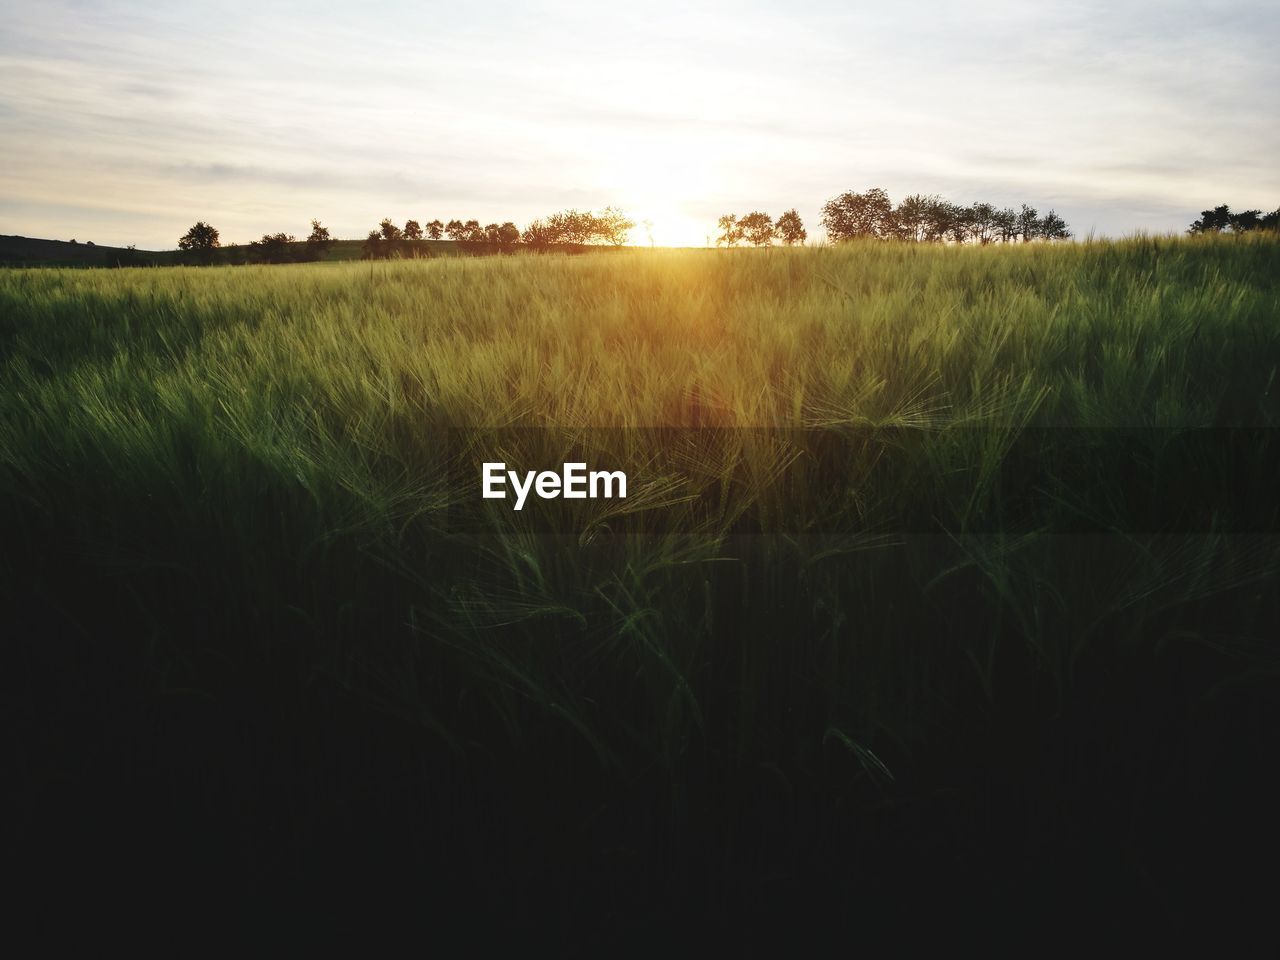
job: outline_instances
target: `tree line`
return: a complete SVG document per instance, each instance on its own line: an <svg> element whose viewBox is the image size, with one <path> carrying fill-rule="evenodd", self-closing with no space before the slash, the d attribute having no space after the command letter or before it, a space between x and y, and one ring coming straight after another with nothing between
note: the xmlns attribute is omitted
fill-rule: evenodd
<svg viewBox="0 0 1280 960"><path fill-rule="evenodd" d="M980 202L965 206L953 203L937 195L912 194L895 206L882 188L874 187L863 193L848 191L830 200L822 207L822 225L832 243L861 238L917 242L988 243L1040 240L1062 240L1072 236L1065 221L1052 210L1041 216L1036 209L1024 204L1017 210ZM744 242L757 247L770 246L776 238L788 246L805 241L807 234L796 209L790 209L775 220L760 210L744 215L727 214L719 217L717 244L732 247Z"/></svg>
<svg viewBox="0 0 1280 960"><path fill-rule="evenodd" d="M317 220L311 220L312 231L303 243L299 244L297 237L283 232L264 234L260 240L251 241L248 245L249 256L252 261L266 263L282 263L315 261L321 259L333 243L329 230ZM196 257L207 260L211 257L213 250L221 247L219 230L204 221L197 221L178 241L179 249Z"/></svg>
<svg viewBox="0 0 1280 960"><path fill-rule="evenodd" d="M477 220L462 221L455 219L445 223L438 219L430 221L424 225L413 219L407 220L402 229L389 218L384 218L376 229L370 231L362 247L362 259L412 258L431 255L424 241L448 239L468 248L490 246L496 251L507 251L520 239L520 230L511 222L482 227Z"/></svg>
<svg viewBox="0 0 1280 960"><path fill-rule="evenodd" d="M1072 236L1066 223L1053 209L1042 216L1034 207L1022 203L1019 210L983 202L961 205L934 194L911 194L895 206L882 188L874 187L863 193L849 191L829 200L822 208L822 224L832 242L863 238L914 242L973 243L979 244L1065 240Z"/></svg>
<svg viewBox="0 0 1280 960"><path fill-rule="evenodd" d="M1201 212L1201 216L1189 226L1188 234L1228 233L1243 233L1258 230L1280 231L1280 208L1264 215L1260 210L1248 210L1233 214L1228 205L1224 204Z"/></svg>
<svg viewBox="0 0 1280 960"><path fill-rule="evenodd" d="M571 209L533 220L522 232L512 221L481 226L478 220L432 220L424 224L411 218L401 226L387 217L369 232L360 249L363 259L392 259L431 256L427 241L449 240L473 253L508 253L520 248L532 250L565 249L574 250L593 245L623 246L634 223L622 210L608 206L598 213ZM282 232L267 234L248 244L248 259L265 264L321 260L334 241L329 232L317 219L312 221L312 232L301 244L296 236ZM198 221L178 240L179 249L207 262L221 245L219 230L204 221Z"/></svg>
<svg viewBox="0 0 1280 960"><path fill-rule="evenodd" d="M364 259L383 259L429 255L421 241L447 238L465 249L478 253L508 253L520 248L533 250L574 249L592 245L622 246L635 223L617 208L607 207L598 213L571 209L533 220L522 232L512 221L481 226L478 220L451 220L446 224L437 219L423 226L411 219L401 228L388 218L383 220L377 229L369 232L362 249Z"/></svg>
<svg viewBox="0 0 1280 960"><path fill-rule="evenodd" d="M863 193L847 191L824 203L820 221L832 243L861 238L915 242L972 243L979 244L1066 240L1072 235L1065 221L1052 209L1043 215L1028 205L1000 208L984 201L962 206L935 195L911 194L895 206L882 188L874 187ZM607 207L598 213L570 209L531 221L522 231L511 221L481 226L478 220L432 220L424 224L410 218L402 227L387 217L369 233L362 246L363 259L407 258L431 255L425 242L447 239L474 253L507 253L517 250L579 249L593 245L622 246L635 223L618 208ZM719 217L717 246L771 246L775 240L789 246L806 242L808 232L794 207L775 219L759 210L742 215L728 214ZM277 263L321 260L334 241L328 229L313 219L311 233L300 244L296 236L282 232L266 235L248 244L249 258L257 262ZM1264 215L1259 209L1234 212L1225 204L1203 212L1188 228L1189 234L1242 233L1258 230L1280 230L1280 208ZM200 220L178 240L180 250L205 259L220 245L218 229Z"/></svg>
<svg viewBox="0 0 1280 960"><path fill-rule="evenodd" d="M793 208L781 214L775 222L770 215L761 211L753 211L744 215L727 214L720 217L717 225L720 232L716 242L717 246L724 245L731 248L743 241L757 247L770 246L775 238L788 246L804 242L808 236L798 212Z"/></svg>

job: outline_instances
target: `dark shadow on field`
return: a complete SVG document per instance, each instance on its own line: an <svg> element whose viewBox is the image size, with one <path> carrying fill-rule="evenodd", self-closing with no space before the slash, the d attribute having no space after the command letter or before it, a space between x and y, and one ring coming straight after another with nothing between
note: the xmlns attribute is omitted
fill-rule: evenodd
<svg viewBox="0 0 1280 960"><path fill-rule="evenodd" d="M213 534L192 530L178 564L151 549L109 559L48 528L42 550L5 557L3 698L9 743L5 825L8 869L23 881L22 915L56 933L67 912L106 911L128 928L141 908L156 921L265 924L287 938L339 928L360 935L368 916L478 943L506 936L582 948L611 944L646 952L695 946L690 929L747 955L766 956L809 940L910 943L926 928L957 938L1056 940L1135 932L1149 943L1207 935L1225 944L1267 931L1275 890L1280 719L1276 537L1062 535L1019 546L1000 534L965 539L909 534L888 547L833 541L802 553L784 537L739 537L638 603L622 543L598 546L593 567L616 572L572 609L528 608L500 592L417 605L410 580L385 575L366 542L336 542L320 567L304 558L271 583L242 581ZM1075 576L1100 590L1141 557L1155 558L1147 579L1082 617L1065 603ZM447 586L475 573L477 543L441 540L425 563L430 582ZM546 560L583 548L547 535L532 544ZM1208 558L1224 576L1195 579Z"/></svg>

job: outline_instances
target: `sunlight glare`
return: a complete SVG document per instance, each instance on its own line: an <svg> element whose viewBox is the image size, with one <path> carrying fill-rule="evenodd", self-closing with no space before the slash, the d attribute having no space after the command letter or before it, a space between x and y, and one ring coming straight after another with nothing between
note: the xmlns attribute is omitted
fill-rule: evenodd
<svg viewBox="0 0 1280 960"><path fill-rule="evenodd" d="M669 145L645 144L617 157L600 171L599 182L636 224L630 235L629 244L637 246L703 246L707 244L709 230L704 217L693 216L689 206L706 198L706 191L712 180L709 164Z"/></svg>

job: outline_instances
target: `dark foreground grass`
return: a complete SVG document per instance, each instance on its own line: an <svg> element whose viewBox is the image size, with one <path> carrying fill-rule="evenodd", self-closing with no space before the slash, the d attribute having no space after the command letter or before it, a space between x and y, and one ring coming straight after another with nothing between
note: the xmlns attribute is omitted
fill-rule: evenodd
<svg viewBox="0 0 1280 960"><path fill-rule="evenodd" d="M684 948L689 927L764 955L774 937L911 938L925 923L969 938L1132 930L1160 939L1263 931L1276 890L1280 536L1274 492L1280 351L1280 247L1273 240L1141 241L989 250L872 247L104 272L11 271L0 274L0 464L10 859L40 916L108 904L126 925L135 914L249 917L292 931L350 924L367 911L475 937L522 930L578 946L613 939L654 951ZM569 449L632 466L629 501L526 516L480 512L468 457L491 447L526 468L557 466Z"/></svg>

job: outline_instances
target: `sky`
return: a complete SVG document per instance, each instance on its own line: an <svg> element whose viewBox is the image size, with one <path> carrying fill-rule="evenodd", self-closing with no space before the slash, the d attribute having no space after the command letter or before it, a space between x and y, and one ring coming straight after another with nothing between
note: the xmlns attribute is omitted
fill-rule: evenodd
<svg viewBox="0 0 1280 960"><path fill-rule="evenodd" d="M0 233L167 250L196 219L215 224L226 244L284 230L304 237L317 217L339 238L361 238L383 218L525 223L560 209L620 206L639 222L632 242L700 246L713 239L718 215L797 208L816 241L822 203L843 191L881 186L896 200L911 192L1056 210L1079 236L1181 231L1208 206L1273 209L1280 205L1280 2L1003 2L674 2L397 2L80 2L0 0Z"/></svg>

